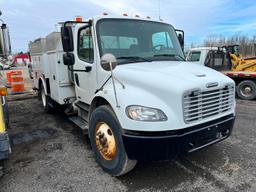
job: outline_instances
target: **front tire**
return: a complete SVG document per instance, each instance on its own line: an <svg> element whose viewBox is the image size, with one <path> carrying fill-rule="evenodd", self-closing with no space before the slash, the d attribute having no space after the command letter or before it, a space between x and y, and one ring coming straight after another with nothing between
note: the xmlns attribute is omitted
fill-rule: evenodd
<svg viewBox="0 0 256 192"><path fill-rule="evenodd" d="M240 82L237 86L236 92L237 92L238 97L244 100L252 100L256 98L256 85L254 81L250 80L244 80Z"/></svg>
<svg viewBox="0 0 256 192"><path fill-rule="evenodd" d="M105 171L114 176L119 176L123 175L132 170L135 166L137 162L136 160L130 160L127 155L123 144L121 132L121 127L113 111L109 106L105 105L97 108L93 111L90 119L89 130L89 135L93 152L94 152L96 159L98 163Z"/></svg>

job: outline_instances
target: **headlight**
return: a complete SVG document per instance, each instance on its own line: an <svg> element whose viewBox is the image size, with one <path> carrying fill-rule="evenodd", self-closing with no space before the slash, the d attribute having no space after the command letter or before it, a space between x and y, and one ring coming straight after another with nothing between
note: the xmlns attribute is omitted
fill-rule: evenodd
<svg viewBox="0 0 256 192"><path fill-rule="evenodd" d="M126 109L126 113L128 117L134 120L141 121L167 121L167 116L159 109L146 107L142 106L132 105L133 106L128 106Z"/></svg>

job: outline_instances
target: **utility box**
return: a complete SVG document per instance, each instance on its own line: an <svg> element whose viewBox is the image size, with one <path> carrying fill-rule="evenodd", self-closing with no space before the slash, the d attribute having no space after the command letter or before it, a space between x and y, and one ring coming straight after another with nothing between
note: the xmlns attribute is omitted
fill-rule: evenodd
<svg viewBox="0 0 256 192"><path fill-rule="evenodd" d="M75 98L75 92L73 84L70 78L68 67L63 64L63 50L61 41L61 37L59 32L53 32L46 36L46 50L47 48L46 54L48 59L48 63L47 63L49 71L49 76L48 76L50 84L50 90L51 98L60 104L64 104L65 103L65 99Z"/></svg>
<svg viewBox="0 0 256 192"><path fill-rule="evenodd" d="M33 73L34 81L34 87L39 88L38 85L39 85L38 82L39 78L43 76L47 78L49 77L49 73L48 62L46 55L46 39L44 38L39 38L29 43L29 51L31 56L32 62Z"/></svg>

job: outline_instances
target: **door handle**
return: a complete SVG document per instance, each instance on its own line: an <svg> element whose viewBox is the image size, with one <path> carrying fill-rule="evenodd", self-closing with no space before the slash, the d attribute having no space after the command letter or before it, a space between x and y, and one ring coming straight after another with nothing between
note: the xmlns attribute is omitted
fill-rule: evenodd
<svg viewBox="0 0 256 192"><path fill-rule="evenodd" d="M77 73L75 73L75 82L77 85L77 86L81 85L79 83L79 78Z"/></svg>

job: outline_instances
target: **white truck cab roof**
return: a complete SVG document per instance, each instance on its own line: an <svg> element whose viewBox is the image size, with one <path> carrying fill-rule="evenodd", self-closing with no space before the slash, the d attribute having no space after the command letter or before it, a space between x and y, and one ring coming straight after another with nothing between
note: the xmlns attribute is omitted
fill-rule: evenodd
<svg viewBox="0 0 256 192"><path fill-rule="evenodd" d="M95 21L102 19L129 19L136 20L151 21L155 22L164 23L170 25L170 24L165 22L161 20L156 20L149 17L143 17L137 16L131 17L133 16L128 16L112 15L95 15L97 16L93 16L91 19Z"/></svg>
<svg viewBox="0 0 256 192"><path fill-rule="evenodd" d="M218 47L198 47L196 48L191 48L190 51L195 51L208 50L218 50Z"/></svg>
<svg viewBox="0 0 256 192"><path fill-rule="evenodd" d="M204 62L207 56L208 52L212 50L216 50L217 52L218 48L219 47L200 47L196 48L191 48L187 56L186 60L192 62L194 62L198 64L204 65Z"/></svg>

